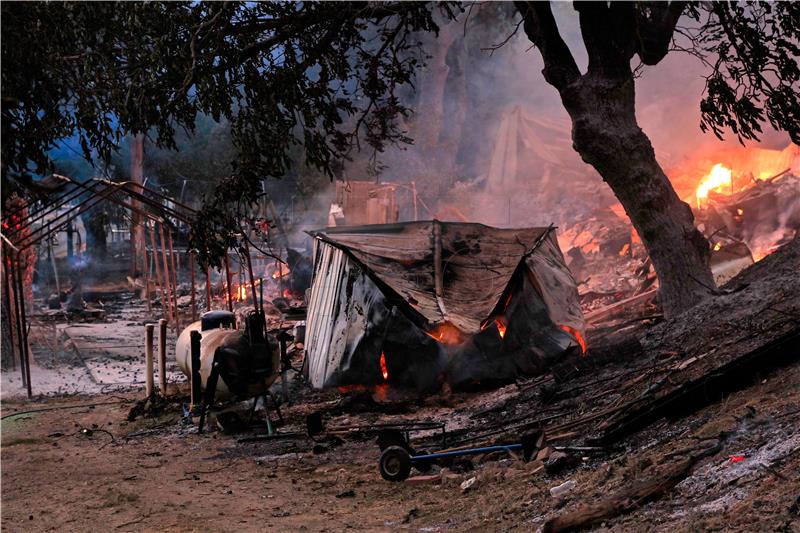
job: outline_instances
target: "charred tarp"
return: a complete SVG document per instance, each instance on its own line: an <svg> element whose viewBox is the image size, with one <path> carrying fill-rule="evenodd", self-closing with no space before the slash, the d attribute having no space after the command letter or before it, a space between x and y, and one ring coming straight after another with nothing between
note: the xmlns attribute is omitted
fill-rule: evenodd
<svg viewBox="0 0 800 533"><path fill-rule="evenodd" d="M305 372L314 387L391 384L423 390L440 386L445 381L454 386L500 383L541 371L570 350L583 350L584 325L575 282L564 261L552 228L500 229L478 224L433 221L332 228L311 232L314 239L314 270L308 311Z"/></svg>

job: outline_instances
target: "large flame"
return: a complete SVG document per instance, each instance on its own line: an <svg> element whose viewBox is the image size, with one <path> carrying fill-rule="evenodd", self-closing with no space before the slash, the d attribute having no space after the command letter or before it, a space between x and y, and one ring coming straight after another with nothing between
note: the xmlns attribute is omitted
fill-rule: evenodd
<svg viewBox="0 0 800 533"><path fill-rule="evenodd" d="M711 171L704 177L698 186L695 193L699 207L703 201L707 200L710 191L714 191L720 193L724 191L730 192L732 185L732 171L720 162L712 167Z"/></svg>

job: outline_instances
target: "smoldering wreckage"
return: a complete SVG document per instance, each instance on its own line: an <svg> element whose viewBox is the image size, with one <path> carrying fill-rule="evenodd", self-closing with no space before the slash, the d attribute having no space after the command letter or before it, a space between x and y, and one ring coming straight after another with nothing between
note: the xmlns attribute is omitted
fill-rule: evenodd
<svg viewBox="0 0 800 533"><path fill-rule="evenodd" d="M635 528L677 501L696 516L730 511L753 500L771 478L795 484L800 447L798 347L800 343L800 241L800 179L791 167L731 194L714 181L696 205L698 222L713 246L711 264L720 287L679 321L664 321L657 303L657 280L639 240L618 208L603 209L569 227L497 228L475 223L432 220L400 223L385 185L363 187L373 204L357 215L357 202L331 209L331 227L307 230L310 254L285 246L279 262L252 249L226 256L224 272L198 272L184 239L185 209L146 190L98 184L102 196L127 205L125 195L140 206L145 236L143 266L125 291L113 293L82 287L82 299L95 292L113 315L115 298L144 299L151 315L162 313L161 327L144 326L145 344L134 363L144 369L145 397L129 409L128 421L162 420L164 413L181 413L181 421L144 430L146 438L184 439L219 433L243 455L370 463L371 481L401 482L408 487L443 485L465 494L542 487L516 509L528 526L548 531L578 530L603 523ZM29 334L54 322L96 320L96 313L41 309L26 289L24 244L35 241L42 224L16 228L18 239L4 242L5 312L12 318L9 336L25 387L35 386ZM770 527L797 527L798 497L790 489L777 491ZM770 380L790 391L771 403L758 403L753 392ZM20 210L18 222L48 214L41 207ZM47 224L48 232L74 219L79 210ZM175 362L186 378L166 378ZM736 482L737 496L726 495L726 485ZM265 206L263 219L270 219L274 207ZM57 278L56 251L49 249ZM436 527L460 527L457 520ZM68 292L58 288L56 303Z"/></svg>

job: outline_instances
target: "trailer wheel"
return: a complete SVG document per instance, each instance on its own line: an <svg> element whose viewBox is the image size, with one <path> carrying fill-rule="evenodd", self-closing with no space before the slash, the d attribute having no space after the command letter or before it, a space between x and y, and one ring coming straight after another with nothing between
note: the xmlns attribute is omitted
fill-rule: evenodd
<svg viewBox="0 0 800 533"><path fill-rule="evenodd" d="M384 450L380 458L379 466L381 475L384 480L398 482L407 479L411 470L411 458L407 451L403 448L398 446L390 446Z"/></svg>

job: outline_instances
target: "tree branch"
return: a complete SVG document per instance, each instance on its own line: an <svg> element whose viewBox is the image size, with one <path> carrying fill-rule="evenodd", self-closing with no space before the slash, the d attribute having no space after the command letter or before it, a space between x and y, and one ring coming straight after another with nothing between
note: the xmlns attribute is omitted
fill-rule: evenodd
<svg viewBox="0 0 800 533"><path fill-rule="evenodd" d="M669 47L678 21L687 4L682 1L673 1L671 2L651 2L643 6L639 6L635 13L636 33L636 51L645 65L654 65L661 61L669 51ZM648 11L642 8L646 7Z"/></svg>
<svg viewBox="0 0 800 533"><path fill-rule="evenodd" d="M523 28L528 37L540 51L545 65L543 72L546 81L560 91L564 89L570 84L580 78L580 72L570 50L559 33L549 2L516 1L515 4L524 21Z"/></svg>

